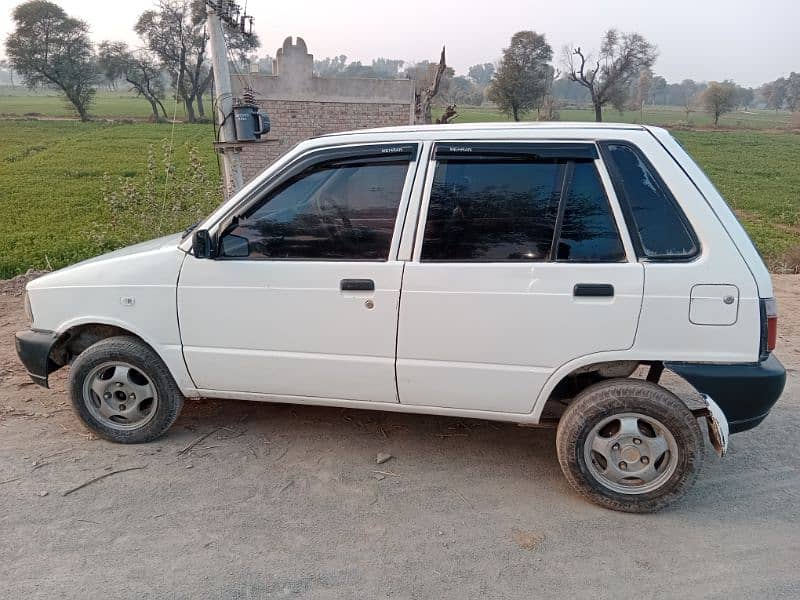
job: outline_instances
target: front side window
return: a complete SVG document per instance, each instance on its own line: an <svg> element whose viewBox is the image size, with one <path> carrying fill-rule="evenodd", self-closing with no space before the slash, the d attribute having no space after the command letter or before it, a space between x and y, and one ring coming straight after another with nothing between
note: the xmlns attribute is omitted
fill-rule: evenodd
<svg viewBox="0 0 800 600"><path fill-rule="evenodd" d="M654 260L679 260L692 258L699 252L699 242L671 193L647 159L634 147L626 143L606 142L601 144L617 195L625 209L629 230L639 255Z"/></svg>
<svg viewBox="0 0 800 600"><path fill-rule="evenodd" d="M537 162L492 160L484 162L455 161L438 162L434 178L424 236L421 259L429 261L535 261L548 259L555 229L564 165L557 162Z"/></svg>
<svg viewBox="0 0 800 600"><path fill-rule="evenodd" d="M237 222L221 239L220 256L230 258L331 260L387 260L408 167L408 161L384 162L352 162L315 165L294 177L267 196Z"/></svg>

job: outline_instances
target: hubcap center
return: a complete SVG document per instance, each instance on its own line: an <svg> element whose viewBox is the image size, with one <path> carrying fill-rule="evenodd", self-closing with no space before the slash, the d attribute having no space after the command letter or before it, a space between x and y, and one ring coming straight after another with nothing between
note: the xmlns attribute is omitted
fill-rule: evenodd
<svg viewBox="0 0 800 600"><path fill-rule="evenodd" d="M639 451L637 447L631 445L629 446L625 446L621 451L621 455L622 459L629 463L634 463L639 461L641 457L641 453Z"/></svg>

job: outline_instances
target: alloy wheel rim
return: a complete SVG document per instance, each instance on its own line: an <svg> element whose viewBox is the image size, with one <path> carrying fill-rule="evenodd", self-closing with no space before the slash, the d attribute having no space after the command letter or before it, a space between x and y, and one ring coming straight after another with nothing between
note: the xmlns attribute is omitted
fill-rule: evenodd
<svg viewBox="0 0 800 600"><path fill-rule="evenodd" d="M141 428L153 419L158 407L158 396L154 385L151 380L143 371L128 363L117 361L111 361L102 364L94 368L85 379L82 393L84 404L92 416L103 425L116 430L127 431Z"/></svg>
<svg viewBox="0 0 800 600"><path fill-rule="evenodd" d="M621 494L643 494L656 490L667 482L676 470L678 461L678 445L669 429L655 418L635 412L626 412L605 417L592 428L584 445L584 457L589 473L605 488Z"/></svg>

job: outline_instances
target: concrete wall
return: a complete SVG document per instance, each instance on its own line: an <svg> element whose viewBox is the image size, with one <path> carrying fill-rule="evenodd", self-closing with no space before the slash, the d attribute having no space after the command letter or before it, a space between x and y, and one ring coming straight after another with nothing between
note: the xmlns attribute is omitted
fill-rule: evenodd
<svg viewBox="0 0 800 600"><path fill-rule="evenodd" d="M246 180L251 179L298 142L313 136L355 129L412 124L413 120L414 84L409 80L321 78L313 76L313 56L309 54L303 39L298 37L295 44L289 36L277 52L272 75L233 76L233 94L240 98L247 87L252 90L259 105L268 112L271 120L271 133L259 142L242 143L241 150L243 173Z"/></svg>

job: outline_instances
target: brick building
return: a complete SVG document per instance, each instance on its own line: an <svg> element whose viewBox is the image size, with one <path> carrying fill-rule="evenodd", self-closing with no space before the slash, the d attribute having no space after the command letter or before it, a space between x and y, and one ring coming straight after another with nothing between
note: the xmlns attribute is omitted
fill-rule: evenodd
<svg viewBox="0 0 800 600"><path fill-rule="evenodd" d="M247 87L254 93L257 102L269 115L271 122L271 132L261 141L235 144L240 154L245 182L251 179L298 142L313 136L354 129L412 124L414 115L414 82L410 80L394 80L342 78L322 78L313 76L313 56L309 54L304 39L297 37L295 44L290 36L277 52L272 75L251 74L247 76L233 75L233 95L240 98Z"/></svg>

